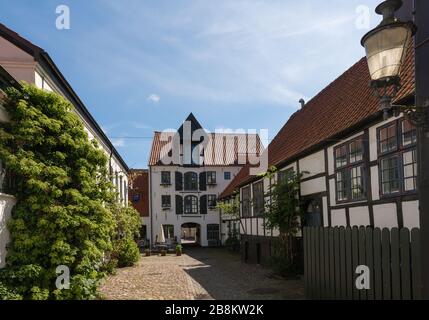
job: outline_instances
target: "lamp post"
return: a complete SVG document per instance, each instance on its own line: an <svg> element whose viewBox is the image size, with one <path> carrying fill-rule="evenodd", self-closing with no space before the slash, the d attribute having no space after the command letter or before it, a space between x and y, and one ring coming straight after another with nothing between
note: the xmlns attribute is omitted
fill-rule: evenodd
<svg viewBox="0 0 429 320"><path fill-rule="evenodd" d="M383 15L383 20L376 28L368 32L362 39L361 43L365 48L371 79L371 85L378 94L380 99L380 107L386 120L393 111L397 115L404 113L405 117L417 127L419 133L417 142L418 164L418 185L421 238L422 280L422 297L429 300L429 260L427 252L429 241L429 174L428 170L429 162L429 126L428 115L429 105L428 100L422 98L423 89L419 80L416 66L416 106L408 106L392 105L392 101L399 89L401 80L400 75L401 66L411 39L417 32L417 26L412 22L401 22L395 16L395 12L402 7L402 0L388 0L381 3L376 9L377 14Z"/></svg>
<svg viewBox="0 0 429 320"><path fill-rule="evenodd" d="M371 85L379 95L381 102L380 107L383 111L385 120L389 117L389 112L394 109L391 103L400 86L400 70L411 38L415 33L415 25L411 22L402 22L395 18L394 14L402 5L402 0L388 0L380 4L376 9L377 14L383 15L383 19L379 25L374 29L368 32L362 39L361 43L365 48L371 79Z"/></svg>

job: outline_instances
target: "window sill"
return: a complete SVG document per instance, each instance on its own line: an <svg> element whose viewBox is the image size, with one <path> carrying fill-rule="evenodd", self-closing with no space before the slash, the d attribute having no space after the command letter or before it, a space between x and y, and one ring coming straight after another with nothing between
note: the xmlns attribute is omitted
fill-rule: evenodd
<svg viewBox="0 0 429 320"><path fill-rule="evenodd" d="M170 187L171 186L171 182L170 184L164 183L165 184L161 183L160 186L166 187Z"/></svg>
<svg viewBox="0 0 429 320"><path fill-rule="evenodd" d="M400 192L389 194L380 194L380 199L388 199L404 197L418 195L418 191L416 190L412 191L402 192Z"/></svg>
<svg viewBox="0 0 429 320"><path fill-rule="evenodd" d="M336 205L345 205L349 204L362 203L367 202L369 201L365 198L361 199L351 200L336 200Z"/></svg>

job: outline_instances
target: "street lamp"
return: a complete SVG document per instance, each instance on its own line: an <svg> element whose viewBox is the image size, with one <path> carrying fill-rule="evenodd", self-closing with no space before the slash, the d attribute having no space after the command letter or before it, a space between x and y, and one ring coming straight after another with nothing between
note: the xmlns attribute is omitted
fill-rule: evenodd
<svg viewBox="0 0 429 320"><path fill-rule="evenodd" d="M376 9L377 14L383 15L383 20L376 28L368 32L362 39L361 44L365 47L367 60L371 78L371 85L378 95L381 103L380 107L384 115L384 119L389 118L389 112L393 109L397 114L403 112L411 118L412 122L416 122L416 108L407 106L392 106L391 102L396 95L400 87L400 73L409 43L416 30L415 26L411 21L407 22L402 22L393 15L402 5L402 0L387 0L378 5Z"/></svg>
<svg viewBox="0 0 429 320"><path fill-rule="evenodd" d="M390 111L394 111L395 115L403 113L408 120L416 126L418 130L417 147L419 208L420 218L420 246L422 278L421 287L421 296L425 299L429 299L429 255L427 255L427 247L429 243L429 172L428 168L429 158L429 103L427 75L426 71L429 66L427 60L427 45L429 38L429 30L426 26L428 14L428 1L414 1L415 8L414 13L417 26L412 22L402 22L397 19L394 14L403 4L401 0L388 0L381 3L376 9L376 14L383 14L383 22L364 36L361 43L365 47L371 79L371 85L378 94L385 119L389 117ZM392 105L392 101L400 87L400 71L410 40L414 34L416 43L414 47L416 64L415 77L415 106L404 106Z"/></svg>

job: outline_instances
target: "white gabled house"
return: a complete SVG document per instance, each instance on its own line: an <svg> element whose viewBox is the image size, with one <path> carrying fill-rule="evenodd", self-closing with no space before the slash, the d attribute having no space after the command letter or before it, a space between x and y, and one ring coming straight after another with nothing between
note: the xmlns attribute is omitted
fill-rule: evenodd
<svg viewBox="0 0 429 320"><path fill-rule="evenodd" d="M205 131L194 116L191 113L176 133L155 132L149 163L149 182L150 218L144 221L152 244L158 242L161 236L159 231L163 228L165 238L170 242L193 241L202 246L216 246L220 244L221 238L221 219L217 204L217 198L246 163L239 162L240 155L246 155L248 159L250 152L259 157L260 140L258 135L252 134L240 134L206 133L204 140L192 141L188 149L184 135L184 125L189 124L191 136L198 130ZM191 153L198 149L198 160L186 161L187 156L191 159ZM178 162L169 159L175 151L179 149ZM178 143L174 144L176 138Z"/></svg>
<svg viewBox="0 0 429 320"><path fill-rule="evenodd" d="M300 185L300 195L305 205L305 225L310 226L366 226L386 228L400 227L419 228L419 210L417 190L416 129L403 115L396 116L392 114L388 120L383 120L383 115L379 108L379 101L369 86L370 80L366 59L363 58L296 112L290 118L268 147L269 166L275 166L282 172L292 170L298 173L308 172L303 178ZM243 259L264 264L272 254L272 245L278 235L278 230L269 230L264 227L263 206L268 199L264 199L264 193L274 181L250 175L246 165L219 198L226 201L235 191L240 193L242 227L240 231ZM402 87L398 94L396 103L413 105L414 101L414 59L411 45L402 72Z"/></svg>
<svg viewBox="0 0 429 320"><path fill-rule="evenodd" d="M80 99L49 56L44 50L33 44L5 26L0 23L0 123L8 121L8 115L1 106L1 101L5 94L1 90L10 86L19 86L18 82L23 81L33 84L42 89L60 94L74 105L74 110L83 123L90 139L96 139L100 146L109 158L109 171L117 193L117 199L123 206L128 204L128 166ZM6 223L16 199L3 191L7 190L8 179L9 175L0 160L0 268L5 265L6 245L9 239Z"/></svg>

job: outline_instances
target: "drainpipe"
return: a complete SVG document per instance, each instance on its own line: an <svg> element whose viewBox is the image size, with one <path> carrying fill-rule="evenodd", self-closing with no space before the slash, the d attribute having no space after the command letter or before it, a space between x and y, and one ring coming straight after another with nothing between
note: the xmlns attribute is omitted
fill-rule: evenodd
<svg viewBox="0 0 429 320"><path fill-rule="evenodd" d="M152 182L151 184L152 178L152 168L153 167L149 166L149 194L150 210L149 214L150 224L150 246L154 245L153 244L153 219L152 200Z"/></svg>
<svg viewBox="0 0 429 320"><path fill-rule="evenodd" d="M418 164L419 194L420 218L421 240L421 251L422 267L421 271L423 279L422 280L423 287L422 293L423 299L429 299L429 277L428 273L429 267L429 257L427 253L429 241L429 172L428 168L429 158L429 129L422 126L418 129ZM429 118L429 61L428 57L429 53L429 2L426 0L415 0L414 4L415 16L415 23L417 27L417 31L415 41L415 69L416 91L416 106L425 107L426 123L428 126Z"/></svg>

